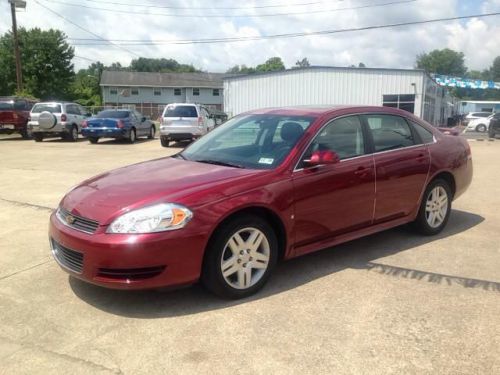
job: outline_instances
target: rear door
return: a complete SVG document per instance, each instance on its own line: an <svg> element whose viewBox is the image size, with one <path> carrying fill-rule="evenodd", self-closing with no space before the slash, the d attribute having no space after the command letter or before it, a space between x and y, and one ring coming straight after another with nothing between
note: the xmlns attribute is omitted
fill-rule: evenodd
<svg viewBox="0 0 500 375"><path fill-rule="evenodd" d="M420 138L403 117L385 114L371 114L363 116L371 137L372 149L374 153L374 159L376 171L376 198L374 223L379 223L410 215L418 206L420 197L427 180L430 164L430 156L427 146L421 142Z"/></svg>

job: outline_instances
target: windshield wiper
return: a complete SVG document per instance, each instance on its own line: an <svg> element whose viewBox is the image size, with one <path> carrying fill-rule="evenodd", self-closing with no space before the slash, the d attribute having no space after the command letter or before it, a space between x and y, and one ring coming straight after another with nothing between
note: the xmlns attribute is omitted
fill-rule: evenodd
<svg viewBox="0 0 500 375"><path fill-rule="evenodd" d="M185 160L190 160L187 158L183 155L182 154L182 153L179 153L171 156L174 158L177 158Z"/></svg>
<svg viewBox="0 0 500 375"><path fill-rule="evenodd" d="M245 168L244 166L232 163L220 161L219 160L203 159L197 159L193 161L197 161L196 162L211 164L224 166L238 168Z"/></svg>

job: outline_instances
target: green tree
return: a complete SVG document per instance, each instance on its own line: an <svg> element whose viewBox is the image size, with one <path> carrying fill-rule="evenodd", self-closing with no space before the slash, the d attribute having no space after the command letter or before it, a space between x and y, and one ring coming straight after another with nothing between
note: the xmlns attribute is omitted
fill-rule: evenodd
<svg viewBox="0 0 500 375"><path fill-rule="evenodd" d="M60 31L51 29L46 31L36 28L28 30L22 28L18 29L22 67L24 92L41 99L66 99L71 96L70 87L74 77L72 60L74 56L74 50L66 41L66 35ZM14 59L13 39L11 32L7 33L0 37L0 95L10 95L14 93L16 88L15 57Z"/></svg>
<svg viewBox="0 0 500 375"><path fill-rule="evenodd" d="M464 54L461 52L457 52L447 48L440 50L434 50L428 53L424 53L417 56L416 61L416 67L425 70L430 73L432 73L462 77L466 74L467 70L464 59Z"/></svg>
<svg viewBox="0 0 500 375"><path fill-rule="evenodd" d="M490 79L497 82L500 82L500 56L497 56L494 60L492 65L490 69L489 70L490 76L491 78Z"/></svg>
<svg viewBox="0 0 500 375"><path fill-rule="evenodd" d="M101 74L105 67L101 62L97 62L91 64L88 68L79 70L77 73L71 88L73 100L85 106L101 106L101 96L99 83Z"/></svg>
<svg viewBox="0 0 500 375"><path fill-rule="evenodd" d="M310 66L310 64L307 58L303 58L302 60L298 60L295 65L295 68L299 68L308 67Z"/></svg>
<svg viewBox="0 0 500 375"><path fill-rule="evenodd" d="M146 58L140 57L140 58L132 60L129 68L131 71L146 72L199 72L193 65L185 64L181 64L174 59L168 59L162 58L158 59L154 58Z"/></svg>
<svg viewBox="0 0 500 375"><path fill-rule="evenodd" d="M272 57L267 60L264 64L256 65L258 66L254 69L258 72L262 72L279 71L285 70L285 67L283 62L281 58L279 57Z"/></svg>

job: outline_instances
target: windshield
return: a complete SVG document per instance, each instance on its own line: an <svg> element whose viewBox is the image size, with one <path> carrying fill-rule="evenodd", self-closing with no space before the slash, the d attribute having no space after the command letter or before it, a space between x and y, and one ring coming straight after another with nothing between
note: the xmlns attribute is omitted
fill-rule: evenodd
<svg viewBox="0 0 500 375"><path fill-rule="evenodd" d="M168 105L170 106L167 106L163 117L198 117L197 111L195 106L177 105L179 106Z"/></svg>
<svg viewBox="0 0 500 375"><path fill-rule="evenodd" d="M268 115L246 115L235 117L198 140L181 153L181 157L190 160L253 169L271 169L277 167L287 156L309 126L315 119L314 117L298 116Z"/></svg>
<svg viewBox="0 0 500 375"><path fill-rule="evenodd" d="M61 105L57 104L53 104L47 103L49 104L36 104L33 108L31 112L34 113L48 112L53 113L61 113Z"/></svg>
<svg viewBox="0 0 500 375"><path fill-rule="evenodd" d="M128 111L107 110L103 111L102 111L95 116L97 118L125 118L129 117L129 111Z"/></svg>

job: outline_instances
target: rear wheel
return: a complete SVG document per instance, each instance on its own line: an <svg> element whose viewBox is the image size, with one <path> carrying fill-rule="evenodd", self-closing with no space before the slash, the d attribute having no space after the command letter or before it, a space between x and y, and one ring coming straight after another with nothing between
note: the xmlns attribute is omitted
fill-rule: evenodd
<svg viewBox="0 0 500 375"><path fill-rule="evenodd" d="M451 202L452 198L450 186L445 180L439 178L432 181L428 186L424 194L417 218L414 223L418 231L425 235L435 235L442 231L446 225L451 211Z"/></svg>
<svg viewBox="0 0 500 375"><path fill-rule="evenodd" d="M99 139L98 137L90 137L88 138L90 143L95 144L97 144Z"/></svg>
<svg viewBox="0 0 500 375"><path fill-rule="evenodd" d="M481 124L477 125L475 130L478 132L484 132L488 129L487 128L485 124Z"/></svg>
<svg viewBox="0 0 500 375"><path fill-rule="evenodd" d="M161 144L164 147L169 147L169 139L165 137L162 137L160 138Z"/></svg>
<svg viewBox="0 0 500 375"><path fill-rule="evenodd" d="M148 137L148 139L153 139L155 138L155 134L156 130L154 126L151 126L150 131Z"/></svg>
<svg viewBox="0 0 500 375"><path fill-rule="evenodd" d="M136 132L134 128L133 127L130 131L129 138L129 143L135 143L136 139Z"/></svg>
<svg viewBox="0 0 500 375"><path fill-rule="evenodd" d="M222 297L233 299L243 298L252 295L262 288L267 281L277 261L278 247L276 236L271 226L264 220L257 216L245 215L230 221L220 227L208 246L204 262L201 280L207 289Z"/></svg>
<svg viewBox="0 0 500 375"><path fill-rule="evenodd" d="M74 125L73 125L67 137L67 140L73 142L77 142L78 138L78 128Z"/></svg>
<svg viewBox="0 0 500 375"><path fill-rule="evenodd" d="M21 129L20 133L23 139L31 139L31 135L29 131L28 132L28 128L29 127L25 126Z"/></svg>
<svg viewBox="0 0 500 375"><path fill-rule="evenodd" d="M44 137L43 138L43 134L39 133L33 133L33 137L36 143L37 142L42 142Z"/></svg>

